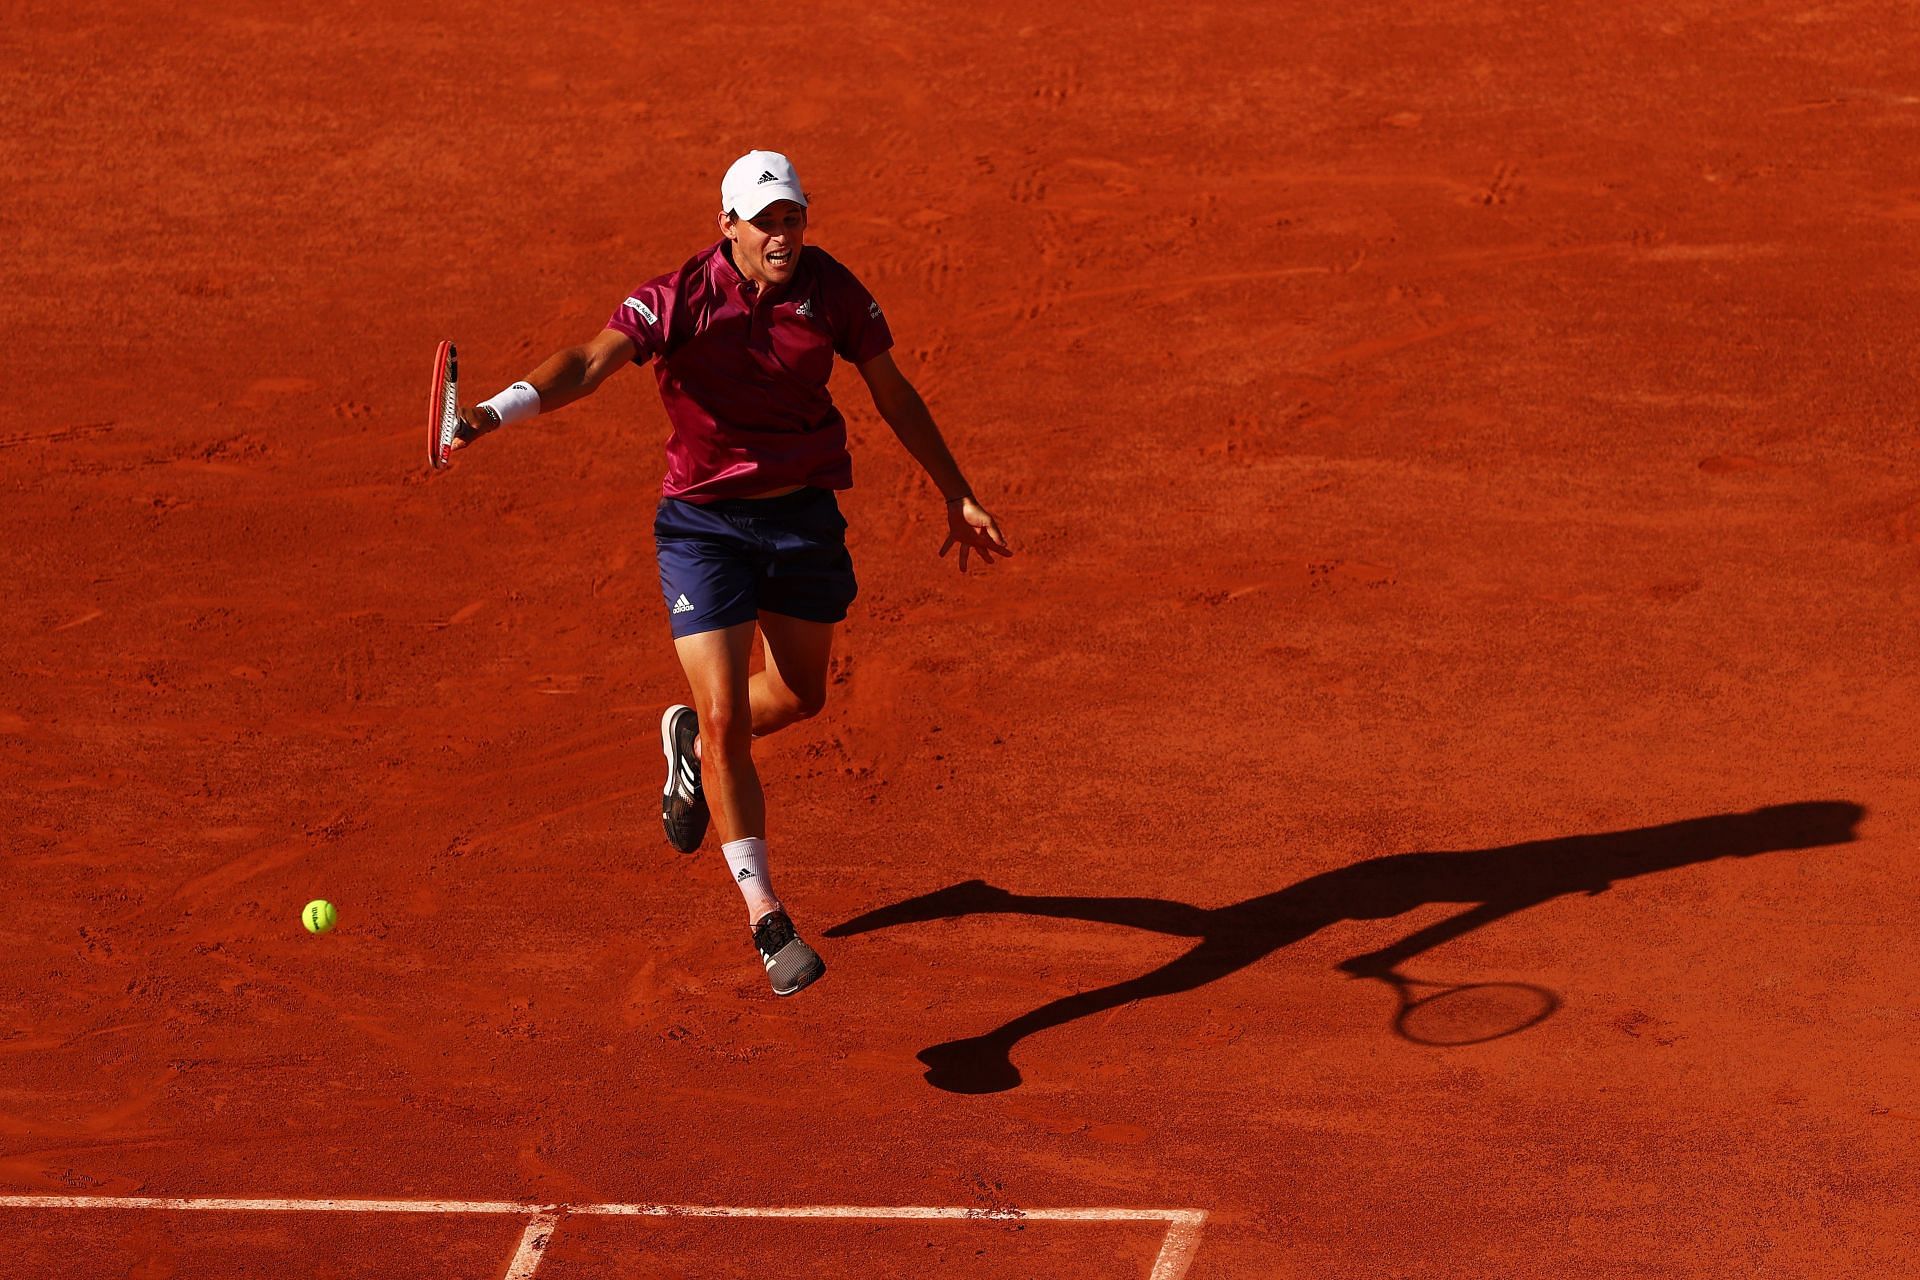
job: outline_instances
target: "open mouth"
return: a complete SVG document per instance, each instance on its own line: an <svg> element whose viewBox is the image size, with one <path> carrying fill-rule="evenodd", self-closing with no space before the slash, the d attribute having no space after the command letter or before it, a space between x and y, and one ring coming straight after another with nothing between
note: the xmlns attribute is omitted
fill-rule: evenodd
<svg viewBox="0 0 1920 1280"><path fill-rule="evenodd" d="M765 256L768 263L775 266L784 266L791 260L792 250L787 249L770 252Z"/></svg>

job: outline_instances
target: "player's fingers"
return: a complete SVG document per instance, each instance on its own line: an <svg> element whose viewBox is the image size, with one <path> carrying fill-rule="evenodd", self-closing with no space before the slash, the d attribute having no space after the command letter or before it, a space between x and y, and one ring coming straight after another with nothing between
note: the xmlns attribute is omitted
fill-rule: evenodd
<svg viewBox="0 0 1920 1280"><path fill-rule="evenodd" d="M1000 554L1004 556L1010 556L1012 551L996 523L990 519L982 530L983 534Z"/></svg>

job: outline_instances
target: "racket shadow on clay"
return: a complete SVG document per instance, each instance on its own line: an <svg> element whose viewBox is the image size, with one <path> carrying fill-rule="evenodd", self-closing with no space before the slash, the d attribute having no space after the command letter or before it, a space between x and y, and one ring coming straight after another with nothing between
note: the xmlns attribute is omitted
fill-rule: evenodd
<svg viewBox="0 0 1920 1280"><path fill-rule="evenodd" d="M1530 983L1442 983L1404 974L1406 962L1464 934L1559 897L1599 895L1620 881L1715 860L1849 843L1866 810L1851 802L1812 800L1622 831L1562 837L1480 850L1400 853L1368 859L1229 906L1206 908L1159 898L1028 895L972 880L865 913L826 930L829 938L977 914L1017 914L1105 923L1197 940L1186 954L1135 978L1050 1001L983 1034L931 1046L919 1054L931 1085L955 1093L992 1093L1017 1087L1023 1079L1010 1058L1015 1045L1041 1031L1136 1001L1188 991L1224 977L1340 921L1389 919L1431 904L1463 904L1468 909L1337 966L1351 977L1379 980L1392 990L1400 1005L1392 1026L1403 1039L1434 1045L1471 1045L1524 1031L1550 1018L1560 1005L1558 994Z"/></svg>

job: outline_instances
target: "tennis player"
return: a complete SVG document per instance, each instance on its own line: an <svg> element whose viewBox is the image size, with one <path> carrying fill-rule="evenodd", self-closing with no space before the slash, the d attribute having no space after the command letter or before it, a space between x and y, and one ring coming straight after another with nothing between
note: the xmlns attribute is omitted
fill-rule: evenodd
<svg viewBox="0 0 1920 1280"><path fill-rule="evenodd" d="M797 933L769 880L765 799L751 753L751 741L820 712L834 635L858 589L834 492L852 485L845 422L827 392L835 355L857 367L880 414L937 486L946 504L946 536L939 553L958 547L958 568L1013 554L995 519L978 503L920 396L892 359L893 337L879 305L849 269L807 241L809 201L789 160L780 153L755 150L735 161L721 181L720 239L677 269L635 288L591 341L556 352L526 377L485 402L463 409L452 448L590 395L617 368L652 362L672 432L655 528L661 585L674 643L691 690L691 704L668 707L660 723L667 770L662 813L668 841L685 853L698 849L712 820L729 873L744 896L754 940L776 995L793 995L825 973L824 961ZM748 674L756 628L764 647L764 671Z"/></svg>

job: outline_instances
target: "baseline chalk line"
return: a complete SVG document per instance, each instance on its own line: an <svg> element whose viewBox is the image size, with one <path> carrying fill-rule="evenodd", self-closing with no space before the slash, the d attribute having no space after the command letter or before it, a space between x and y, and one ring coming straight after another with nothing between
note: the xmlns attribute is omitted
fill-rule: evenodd
<svg viewBox="0 0 1920 1280"><path fill-rule="evenodd" d="M1082 1208L983 1208L963 1206L885 1206L863 1205L747 1206L647 1203L559 1204L506 1201L334 1199L255 1199L191 1197L0 1195L0 1209L99 1209L228 1212L283 1212L516 1215L529 1219L503 1280L531 1280L562 1218L574 1216L637 1216L644 1217L1039 1222L1161 1222L1167 1225L1149 1280L1182 1280L1196 1253L1209 1214L1199 1209Z"/></svg>

